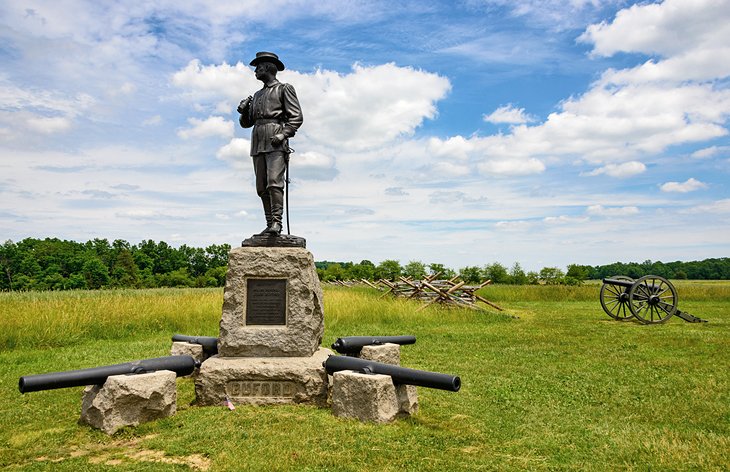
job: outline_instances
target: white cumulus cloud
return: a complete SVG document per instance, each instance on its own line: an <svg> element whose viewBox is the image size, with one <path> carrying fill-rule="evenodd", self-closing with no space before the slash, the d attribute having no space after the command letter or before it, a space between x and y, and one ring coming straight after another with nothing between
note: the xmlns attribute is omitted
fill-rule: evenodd
<svg viewBox="0 0 730 472"><path fill-rule="evenodd" d="M321 145L354 151L382 146L404 135L409 136L424 120L436 117L436 102L445 97L451 86L447 79L436 74L408 67L399 67L392 63L368 67L355 64L350 73L343 74L327 70L318 70L313 73L301 73L287 69L276 76L280 81L290 83L295 87L304 112L304 124L301 130L309 139ZM212 109L220 108L220 99L230 100L231 106L261 88L261 83L256 80L250 68L239 63L233 66L227 64L203 66L195 59L173 76L173 83L184 90L183 94L195 101L203 101Z"/></svg>
<svg viewBox="0 0 730 472"><path fill-rule="evenodd" d="M601 216L616 217L634 215L639 213L639 209L635 206L611 207L605 207L601 205L592 205L587 208L586 212L590 215Z"/></svg>
<svg viewBox="0 0 730 472"><path fill-rule="evenodd" d="M719 155L726 154L730 154L730 146L713 146L705 148L696 151L691 154L691 157L697 159L702 159L711 158Z"/></svg>
<svg viewBox="0 0 730 472"><path fill-rule="evenodd" d="M702 189L707 188L706 184L697 180L693 178L689 178L686 182L667 182L661 185L660 188L663 192L669 192L686 193Z"/></svg>
<svg viewBox="0 0 730 472"><path fill-rule="evenodd" d="M334 158L319 152L309 151L311 152L297 153L292 154L290 160L290 171L293 177L309 180L332 180L339 172L336 167Z"/></svg>
<svg viewBox="0 0 730 472"><path fill-rule="evenodd" d="M522 124L535 121L535 118L525 113L524 108L515 108L510 104L497 108L495 111L488 115L483 116L484 121L496 124L502 123L513 124Z"/></svg>
<svg viewBox="0 0 730 472"><path fill-rule="evenodd" d="M527 159L499 159L489 160L482 162L477 166L480 172L484 174L490 174L508 176L515 176L535 174L545 171L545 164L536 158L529 158Z"/></svg>
<svg viewBox="0 0 730 472"><path fill-rule="evenodd" d="M189 118L188 123L193 126L190 128L179 130L177 134L183 139L215 137L229 138L233 137L234 131L233 122L220 116L211 116L206 119L202 120L195 118Z"/></svg>
<svg viewBox="0 0 730 472"><path fill-rule="evenodd" d="M26 122L28 126L31 130L47 134L51 134L66 131L72 127L72 121L66 117L34 117L28 119Z"/></svg>
<svg viewBox="0 0 730 472"><path fill-rule="evenodd" d="M619 164L609 164L600 168L598 168L586 174L589 176L607 175L611 177L622 178L628 178L646 171L646 167L643 163L636 161L632 161Z"/></svg>

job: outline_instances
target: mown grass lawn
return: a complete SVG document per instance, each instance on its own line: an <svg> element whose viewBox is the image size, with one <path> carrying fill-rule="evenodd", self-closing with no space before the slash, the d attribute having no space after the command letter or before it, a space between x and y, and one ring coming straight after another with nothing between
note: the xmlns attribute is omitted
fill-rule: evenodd
<svg viewBox="0 0 730 472"><path fill-rule="evenodd" d="M222 301L221 289L0 294L0 466L20 470L612 470L730 470L730 283L679 283L680 308L711 321L706 324L689 324L673 317L666 325L648 326L610 320L600 309L597 284L578 287L485 287L483 295L507 308L507 314L431 308L418 312L418 303L381 299L370 290L325 287L325 347L342 335L415 334L418 343L402 347L403 366L461 375L462 389L457 393L419 388L420 411L413 417L384 426L334 418L329 410L303 406L222 408L191 406L195 393L191 379L178 379L178 413L173 417L107 435L78 424L81 388L19 394L16 384L20 375L103 365L168 354L172 332L216 336Z"/></svg>

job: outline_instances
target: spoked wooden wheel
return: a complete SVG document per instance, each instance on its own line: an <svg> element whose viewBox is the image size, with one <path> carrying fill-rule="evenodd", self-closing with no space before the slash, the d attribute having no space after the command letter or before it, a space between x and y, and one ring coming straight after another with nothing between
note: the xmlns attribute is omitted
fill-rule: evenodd
<svg viewBox="0 0 730 472"><path fill-rule="evenodd" d="M617 320L623 321L631 319L634 315L629 306L629 289L621 286L613 285L604 283L601 288L600 293L600 302L605 312L611 317ZM610 279L619 280L624 280L633 283L633 279L626 276L615 276Z"/></svg>
<svg viewBox="0 0 730 472"><path fill-rule="evenodd" d="M629 307L634 316L641 322L645 324L656 324L666 322L677 310L677 305L678 299L676 290L670 282L664 278L659 276L648 275L640 278L636 281L629 291Z"/></svg>

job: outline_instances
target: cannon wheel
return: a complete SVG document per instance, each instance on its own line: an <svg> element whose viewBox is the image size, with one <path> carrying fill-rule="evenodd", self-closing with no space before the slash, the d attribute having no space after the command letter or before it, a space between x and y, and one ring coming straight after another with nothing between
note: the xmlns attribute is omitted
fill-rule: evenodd
<svg viewBox="0 0 730 472"><path fill-rule="evenodd" d="M659 276L648 275L638 279L629 290L629 306L631 311L638 320L645 324L657 324L666 322L670 317L676 313L678 297L674 286L666 279Z"/></svg>
<svg viewBox="0 0 730 472"><path fill-rule="evenodd" d="M603 283L600 292L600 302L605 312L611 317L617 320L622 321L631 319L634 315L629 305L628 290L623 287ZM631 277L618 275L610 278L618 280L625 280L630 282L634 281Z"/></svg>

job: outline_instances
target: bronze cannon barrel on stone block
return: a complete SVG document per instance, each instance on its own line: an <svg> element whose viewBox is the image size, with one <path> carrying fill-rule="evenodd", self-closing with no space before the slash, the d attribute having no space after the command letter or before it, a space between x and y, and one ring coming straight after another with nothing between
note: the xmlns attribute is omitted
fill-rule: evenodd
<svg viewBox="0 0 730 472"><path fill-rule="evenodd" d="M401 345L414 344L416 341L416 337L411 335L403 335L399 336L354 336L338 338L330 347L341 354L358 354L364 346L371 345L382 345L388 343Z"/></svg>
<svg viewBox="0 0 730 472"><path fill-rule="evenodd" d="M108 377L116 375L141 374L164 370L174 371L178 376L191 375L198 364L192 356L181 355L183 356L170 356L134 361L120 364L77 370L43 374L23 376L19 380L19 389L21 393L89 385L101 385L105 383Z"/></svg>
<svg viewBox="0 0 730 472"><path fill-rule="evenodd" d="M346 356L330 356L324 361L323 365L328 374L332 374L339 371L349 370L362 373L387 375L392 378L394 384L399 384L412 385L451 391L455 392L459 391L461 384L460 377L446 374L407 368Z"/></svg>
<svg viewBox="0 0 730 472"><path fill-rule="evenodd" d="M204 336L189 336L181 334L175 334L171 337L173 342L188 342L188 343L201 345L203 348L203 352L208 356L214 355L218 353L218 338L214 337Z"/></svg>

